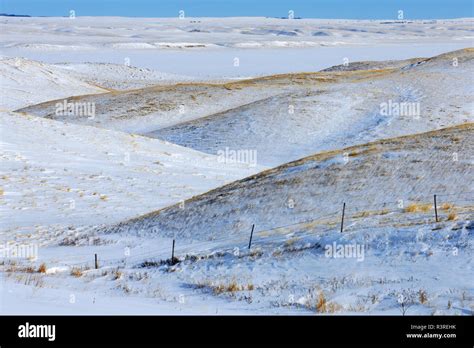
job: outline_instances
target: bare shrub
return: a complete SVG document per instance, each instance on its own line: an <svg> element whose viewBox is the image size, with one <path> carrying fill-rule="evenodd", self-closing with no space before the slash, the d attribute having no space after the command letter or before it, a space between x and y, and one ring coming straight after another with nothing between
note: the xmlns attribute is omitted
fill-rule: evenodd
<svg viewBox="0 0 474 348"><path fill-rule="evenodd" d="M240 284L233 278L230 282L226 283L222 283L216 284L208 282L203 282L196 284L196 288L207 288L211 289L213 293L217 295L225 293L229 293L231 294L237 292L246 290L251 291L255 289L254 285L251 283L244 284Z"/></svg>
<svg viewBox="0 0 474 348"><path fill-rule="evenodd" d="M401 311L402 315L405 315L410 307L416 303L416 297L417 293L412 290L402 290L404 291L400 292L394 294L397 300L397 302L399 306L399 310Z"/></svg>
<svg viewBox="0 0 474 348"><path fill-rule="evenodd" d="M420 289L418 293L419 297L419 301L421 304L425 304L427 301L428 300L427 293L425 290L421 289Z"/></svg>
<svg viewBox="0 0 474 348"><path fill-rule="evenodd" d="M316 307L317 312L322 313L326 313L327 311L327 301L323 292L321 290L320 292L317 300Z"/></svg>
<svg viewBox="0 0 474 348"><path fill-rule="evenodd" d="M116 269L113 273L113 280L117 280L121 278L123 274L119 269Z"/></svg>
<svg viewBox="0 0 474 348"><path fill-rule="evenodd" d="M47 268L45 263L43 263L39 266L38 271L40 273L46 273L47 269Z"/></svg>
<svg viewBox="0 0 474 348"><path fill-rule="evenodd" d="M75 277L81 277L83 274L83 270L81 268L77 267L73 267L71 270L70 274Z"/></svg>

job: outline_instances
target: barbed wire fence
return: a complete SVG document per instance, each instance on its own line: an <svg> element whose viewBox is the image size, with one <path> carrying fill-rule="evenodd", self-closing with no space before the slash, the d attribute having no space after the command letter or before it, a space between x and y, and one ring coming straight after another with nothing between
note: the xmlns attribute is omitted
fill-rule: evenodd
<svg viewBox="0 0 474 348"><path fill-rule="evenodd" d="M209 241L199 242L177 251L181 258L174 257L174 249L169 248L171 257L157 260L157 250L152 250L127 256L125 248L120 249L123 256L103 259L94 254L86 252L79 255L75 251L75 256L87 258L84 262L63 263L67 266L86 269L109 267L118 267L130 264L142 264L149 259L151 264L172 264L181 260L184 254L198 256L205 250L201 250L196 253L188 250L192 248L199 249L199 245L209 246ZM412 219L409 219L411 226L442 222L437 220L438 212L440 216L453 207L443 208L443 204L453 205L457 210L458 215L462 216L474 213L474 207L469 211L470 205L473 201L474 191L442 194L433 194L421 196L417 196L417 201L410 204L424 204L425 208L419 211L415 211ZM280 230L288 230L287 232L297 232L297 238L304 238L330 232L336 232L340 233L339 229L343 212L343 202L341 202L341 208L320 216L303 220L288 224L253 231L254 244L263 243L259 236ZM360 221L365 221L368 217L389 215L395 213L408 213L407 209L410 205L401 200L396 200L375 204L357 204L356 206L344 205L344 210L346 222L356 219L357 225L349 225L346 229L342 229L342 233L349 233L378 228L388 228L394 226L389 223L382 225L361 225ZM236 249L244 251L248 236L240 235L240 236L212 239L217 244L229 241L228 245L235 245L225 250L232 250ZM264 243L275 242L284 243L288 233L276 235L273 239L266 239ZM426 208L428 199L432 200L432 206L428 209ZM310 214L319 208L314 208L303 213ZM211 252L218 253L218 249ZM469 209L461 212L460 209ZM315 224L312 226L306 225Z"/></svg>

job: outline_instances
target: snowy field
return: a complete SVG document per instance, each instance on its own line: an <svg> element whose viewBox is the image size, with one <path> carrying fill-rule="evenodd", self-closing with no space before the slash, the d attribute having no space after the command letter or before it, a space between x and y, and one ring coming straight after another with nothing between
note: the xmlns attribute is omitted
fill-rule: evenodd
<svg viewBox="0 0 474 348"><path fill-rule="evenodd" d="M129 63L133 66L151 69L162 73L194 76L203 79L239 78L290 72L316 71L343 63L345 58L351 61L406 59L416 57L428 57L455 50L473 46L473 19L400 21L388 20L323 20L311 19L291 20L268 18L218 18L154 19L108 18L104 21L89 17L71 18L0 18L0 29L2 33L1 54L13 57L19 56L49 63L72 63L95 62L122 64ZM235 57L239 64L235 66Z"/></svg>
<svg viewBox="0 0 474 348"><path fill-rule="evenodd" d="M0 217L0 314L317 314L472 315L474 310L474 179L474 50L473 19L400 21L388 20L337 20L250 18L208 18L162 19L105 17L51 18L0 17Z"/></svg>

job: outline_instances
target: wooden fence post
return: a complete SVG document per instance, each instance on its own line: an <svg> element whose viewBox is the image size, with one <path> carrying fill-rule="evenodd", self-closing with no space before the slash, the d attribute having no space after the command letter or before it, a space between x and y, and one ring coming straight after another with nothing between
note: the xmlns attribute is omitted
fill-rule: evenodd
<svg viewBox="0 0 474 348"><path fill-rule="evenodd" d="M175 239L173 239L172 244L172 251L171 262L174 263L174 258L175 260L174 256L175 244Z"/></svg>
<svg viewBox="0 0 474 348"><path fill-rule="evenodd" d="M343 208L341 222L341 226L340 231L342 234L343 230L344 220L345 212L345 208L346 204L344 201L343 206Z"/></svg>
<svg viewBox="0 0 474 348"><path fill-rule="evenodd" d="M252 226L250 238L248 248L249 250L251 247L252 239L255 225L254 223Z"/></svg>

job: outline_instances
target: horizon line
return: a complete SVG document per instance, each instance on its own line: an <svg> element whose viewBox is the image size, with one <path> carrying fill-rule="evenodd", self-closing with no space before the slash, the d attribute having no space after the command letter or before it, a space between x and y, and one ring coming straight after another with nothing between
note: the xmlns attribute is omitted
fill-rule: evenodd
<svg viewBox="0 0 474 348"><path fill-rule="evenodd" d="M462 17L425 18L406 18L402 19L394 18L357 18L315 17L300 17L290 18L282 16L281 17L275 16L251 16L253 15L245 16L188 16L181 18L178 16L163 16L159 17L147 16L128 16L112 15L108 16L96 15L77 15L73 18L69 16L39 15L16 14L6 13L0 13L0 17L25 18L71 18L71 19L91 17L102 18L140 18L163 19L170 19L174 18L183 20L188 19L196 19L203 18L201 19L235 18L255 18L274 19L297 20L311 19L332 20L355 20L378 21L382 20L387 21L400 22L426 20L446 20L469 19L474 19L474 16Z"/></svg>

